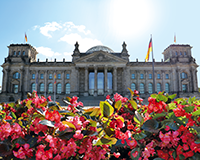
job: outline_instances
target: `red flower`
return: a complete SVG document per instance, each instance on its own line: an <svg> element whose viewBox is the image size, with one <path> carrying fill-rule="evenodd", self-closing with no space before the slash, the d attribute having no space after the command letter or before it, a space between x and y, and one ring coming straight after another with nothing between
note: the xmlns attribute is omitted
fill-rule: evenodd
<svg viewBox="0 0 200 160"><path fill-rule="evenodd" d="M120 157L120 153L119 152L115 153L114 151L113 155L117 158L119 158Z"/></svg>

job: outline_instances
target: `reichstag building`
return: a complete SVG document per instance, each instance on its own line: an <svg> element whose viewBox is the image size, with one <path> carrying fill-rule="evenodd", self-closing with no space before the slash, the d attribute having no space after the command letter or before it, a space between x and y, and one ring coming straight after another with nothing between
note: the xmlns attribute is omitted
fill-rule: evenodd
<svg viewBox="0 0 200 160"><path fill-rule="evenodd" d="M0 101L8 102L26 98L27 93L36 90L39 95L52 96L56 95L56 101L60 102L63 97L75 95L81 97L96 97L105 96L108 94L112 95L116 92L125 96L129 96L129 92L128 88L139 91L141 97L145 99L153 92L153 81L152 62L139 62L136 58L136 61L129 61L129 56L125 42L122 45L122 52L115 52L111 49L105 46L95 46L89 49L84 53L80 52L78 42L76 42L71 62L63 60L59 61L54 60L50 61L46 60L41 62L37 57L38 52L29 44L10 44L8 54L2 66L3 70L2 93L0 95ZM186 45L172 44L163 51L164 60L154 62L155 88L155 92L164 91L170 94L176 93L180 97L199 96L197 80L197 64L191 53L191 45Z"/></svg>

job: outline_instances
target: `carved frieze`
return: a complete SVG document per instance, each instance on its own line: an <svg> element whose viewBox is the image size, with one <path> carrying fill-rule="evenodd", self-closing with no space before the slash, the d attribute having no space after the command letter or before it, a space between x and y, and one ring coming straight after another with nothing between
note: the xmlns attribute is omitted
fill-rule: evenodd
<svg viewBox="0 0 200 160"><path fill-rule="evenodd" d="M89 62L116 62L118 61L105 55L101 53L100 53L98 54L93 57L87 59L86 61Z"/></svg>

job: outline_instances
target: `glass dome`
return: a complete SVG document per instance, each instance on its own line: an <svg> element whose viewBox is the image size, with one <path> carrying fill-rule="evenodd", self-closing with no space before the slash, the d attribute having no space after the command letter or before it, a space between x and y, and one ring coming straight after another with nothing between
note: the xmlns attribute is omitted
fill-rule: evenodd
<svg viewBox="0 0 200 160"><path fill-rule="evenodd" d="M86 51L86 53L91 53L97 51L101 51L99 50L104 51L109 53L113 53L115 52L111 49L105 46L99 45L97 46L95 46Z"/></svg>

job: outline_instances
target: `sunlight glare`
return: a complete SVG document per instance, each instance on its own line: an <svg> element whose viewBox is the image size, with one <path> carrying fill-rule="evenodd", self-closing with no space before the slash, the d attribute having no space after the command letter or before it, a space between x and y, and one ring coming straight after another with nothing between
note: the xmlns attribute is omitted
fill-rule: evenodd
<svg viewBox="0 0 200 160"><path fill-rule="evenodd" d="M143 33L149 31L150 33L150 28L152 27L154 22L153 22L155 18L153 6L150 2L151 1L143 0L113 0L110 5L109 18L109 26L111 31L119 36L125 37L129 37L141 35Z"/></svg>

